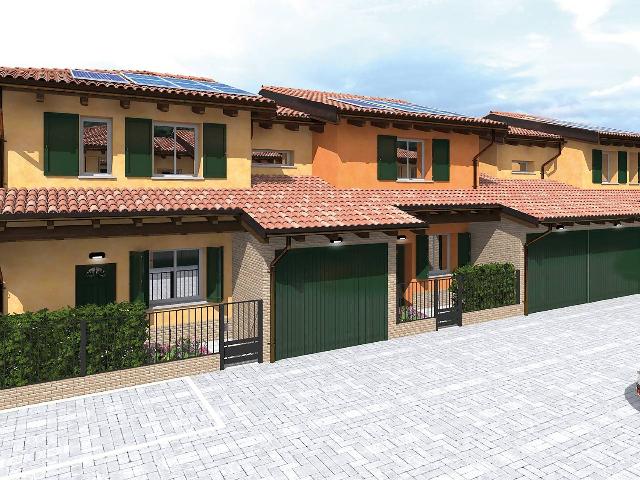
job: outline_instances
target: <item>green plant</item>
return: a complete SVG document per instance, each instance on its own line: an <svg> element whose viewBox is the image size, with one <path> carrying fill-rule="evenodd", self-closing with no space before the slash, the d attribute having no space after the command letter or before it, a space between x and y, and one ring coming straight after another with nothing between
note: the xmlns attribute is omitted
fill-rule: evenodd
<svg viewBox="0 0 640 480"><path fill-rule="evenodd" d="M80 375L80 345L82 323L86 323L87 338L86 353L87 374L145 365L147 358L144 344L147 337L148 325L144 304L120 303L100 306L92 305L51 311L47 310L0 316L0 389L72 377Z"/></svg>
<svg viewBox="0 0 640 480"><path fill-rule="evenodd" d="M469 312L516 304L518 284L515 266L510 263L490 263L479 265L467 265L459 268L454 271L451 289L456 299L462 299L463 312Z"/></svg>

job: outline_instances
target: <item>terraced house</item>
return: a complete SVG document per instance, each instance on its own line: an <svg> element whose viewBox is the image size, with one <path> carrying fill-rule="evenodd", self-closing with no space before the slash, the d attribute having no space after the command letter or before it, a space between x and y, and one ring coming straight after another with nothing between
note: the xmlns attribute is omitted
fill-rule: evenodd
<svg viewBox="0 0 640 480"><path fill-rule="evenodd" d="M274 360L419 332L632 293L640 292L640 230L631 227L640 211L635 191L595 190L552 180L565 168L562 154L572 140L561 133L511 124L504 118L475 118L416 105L403 100L281 87L263 87L258 96L206 78L133 71L101 71L0 67L1 113L0 267L2 283L2 312L9 313L132 300L147 304L151 337L187 338L226 361L256 359ZM506 300L495 308L465 308L465 286L451 276L462 265L508 263L514 267ZM526 176L544 170L545 180Z"/></svg>

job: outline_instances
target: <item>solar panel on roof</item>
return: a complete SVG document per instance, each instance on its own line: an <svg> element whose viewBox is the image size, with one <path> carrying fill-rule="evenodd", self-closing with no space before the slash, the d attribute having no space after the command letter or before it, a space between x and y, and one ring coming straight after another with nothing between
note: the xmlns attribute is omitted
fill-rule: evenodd
<svg viewBox="0 0 640 480"><path fill-rule="evenodd" d="M245 91L222 83L202 81L190 79L171 77L163 77L145 74L126 73L126 77L134 83L141 85L169 88L173 88L200 91L241 95L255 96L256 94Z"/></svg>
<svg viewBox="0 0 640 480"><path fill-rule="evenodd" d="M121 75L113 73L98 72L87 70L76 69L72 69L71 73L74 79L90 80L107 82L120 83L130 83L127 79Z"/></svg>
<svg viewBox="0 0 640 480"><path fill-rule="evenodd" d="M125 75L131 82L139 85L159 87L168 88L176 88L176 86L167 80L161 77L153 75L133 73L128 73L128 71Z"/></svg>
<svg viewBox="0 0 640 480"><path fill-rule="evenodd" d="M461 116L460 114L414 104L410 103L405 103L383 100L355 99L347 98L334 98L336 97L330 99L356 106L366 108L371 108L387 110L396 110L413 113L426 113L440 115Z"/></svg>

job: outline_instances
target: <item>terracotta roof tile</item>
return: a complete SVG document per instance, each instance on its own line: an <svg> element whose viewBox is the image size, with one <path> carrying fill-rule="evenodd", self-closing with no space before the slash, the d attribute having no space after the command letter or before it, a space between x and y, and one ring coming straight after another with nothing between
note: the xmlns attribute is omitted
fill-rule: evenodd
<svg viewBox="0 0 640 480"><path fill-rule="evenodd" d="M502 121L509 122L509 119L523 120L529 122L534 122L538 124L545 124L552 126L571 128L589 131L600 134L609 138L636 139L640 138L640 133L621 130L613 128L590 125L578 122L568 121L546 117L517 112L491 111L487 117L492 116L499 118Z"/></svg>
<svg viewBox="0 0 640 480"><path fill-rule="evenodd" d="M296 110L283 106L277 106L277 112L276 117L279 119L297 119L310 120L312 119L310 115L304 112Z"/></svg>
<svg viewBox="0 0 640 480"><path fill-rule="evenodd" d="M151 94L155 97L164 96L171 98L188 98L188 99L214 103L250 105L275 109L275 103L271 100L258 95L239 95L172 88L147 86L130 83L126 84L122 83L77 79L72 76L71 69L62 68L0 67L0 83L26 85L38 87L50 86L64 89L85 91L90 90L141 96ZM95 72L119 74L126 73L135 73L214 82L211 78L180 75L137 70L110 70L90 69Z"/></svg>
<svg viewBox="0 0 640 480"><path fill-rule="evenodd" d="M52 188L26 189L22 188L0 189L0 218L6 220L18 217L35 218L73 216L161 215L175 213L188 214L224 212L237 214L243 212L250 216L269 234L296 229L306 230L370 228L395 228L424 226L424 222L407 212L413 207L429 206L448 207L504 207L535 221L543 222L640 216L640 190L587 190L549 180L503 180L482 176L479 190L391 190L337 189L318 177L256 176L251 189L129 189L107 188L76 189Z"/></svg>
<svg viewBox="0 0 640 480"><path fill-rule="evenodd" d="M357 106L339 101L339 99L358 99L380 101L389 101L406 104L411 103L401 99L376 97L343 93L293 88L278 86L262 86L261 95L267 96L271 93L298 98L335 107L338 113L352 113L370 114L408 120L440 121L484 127L507 128L504 123L484 118L473 117L451 113L419 113Z"/></svg>
<svg viewBox="0 0 640 480"><path fill-rule="evenodd" d="M562 140L563 137L555 134L529 129L510 126L508 128L507 137L518 137L536 139Z"/></svg>

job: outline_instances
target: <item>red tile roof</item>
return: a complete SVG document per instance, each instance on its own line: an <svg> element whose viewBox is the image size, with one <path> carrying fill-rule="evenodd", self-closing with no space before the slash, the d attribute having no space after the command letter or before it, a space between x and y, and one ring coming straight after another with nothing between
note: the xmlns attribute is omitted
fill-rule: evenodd
<svg viewBox="0 0 640 480"><path fill-rule="evenodd" d="M358 99L378 101L390 101L405 104L410 104L406 100L390 98L376 97L343 93L293 88L278 86L263 86L260 92L261 95L267 96L271 93L300 99L335 107L338 113L372 115L408 120L438 121L482 127L507 128L504 123L484 118L473 117L457 114L421 113L375 108L362 107L339 101L339 99Z"/></svg>
<svg viewBox="0 0 640 480"><path fill-rule="evenodd" d="M58 68L8 67L0 67L0 84L11 84L26 85L36 87L52 87L80 91L96 91L129 95L174 98L179 99L181 98L200 101L204 103L229 104L236 104L275 109L275 103L271 100L261 96L247 95L237 95L222 93L139 85L131 83L127 84L120 83L77 79L72 76L70 69ZM214 82L216 81L209 78L133 70L106 70L92 69L91 71L104 73L121 74L126 72Z"/></svg>
<svg viewBox="0 0 640 480"><path fill-rule="evenodd" d="M282 106L278 106L277 111L276 118L281 119L307 120L311 120L313 118L308 114L302 111L294 110L294 109Z"/></svg>
<svg viewBox="0 0 640 480"><path fill-rule="evenodd" d="M546 117L517 112L491 111L488 116L492 115L498 117L505 117L499 119L508 122L508 118L541 124L545 124L550 126L571 128L590 131L610 138L631 139L640 139L640 133L621 130L607 127L603 127L585 124L578 122L568 121Z"/></svg>
<svg viewBox="0 0 640 480"><path fill-rule="evenodd" d="M587 190L549 180L501 180L483 176L478 190L376 190L335 188L317 177L254 176L252 189L156 189L79 188L0 189L0 220L23 218L98 217L120 216L221 213L248 214L267 234L282 233L290 230L317 231L381 228L425 227L424 222L407 212L418 207L501 208L534 222L554 222L584 219L609 219L640 216L640 190Z"/></svg>
<svg viewBox="0 0 640 480"><path fill-rule="evenodd" d="M519 137L527 139L555 140L562 140L563 137L555 134L529 129L510 126L508 128L507 137Z"/></svg>

